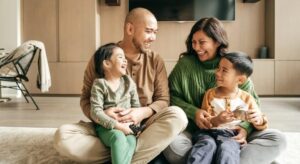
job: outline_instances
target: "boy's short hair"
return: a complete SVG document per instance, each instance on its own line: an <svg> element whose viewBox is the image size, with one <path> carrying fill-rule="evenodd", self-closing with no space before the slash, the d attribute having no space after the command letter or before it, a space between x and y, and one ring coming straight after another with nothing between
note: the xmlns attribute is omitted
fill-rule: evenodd
<svg viewBox="0 0 300 164"><path fill-rule="evenodd" d="M221 57L228 60L232 63L235 70L240 73L247 76L248 78L253 72L253 64L252 60L246 53L237 51L238 52L230 52L226 53Z"/></svg>

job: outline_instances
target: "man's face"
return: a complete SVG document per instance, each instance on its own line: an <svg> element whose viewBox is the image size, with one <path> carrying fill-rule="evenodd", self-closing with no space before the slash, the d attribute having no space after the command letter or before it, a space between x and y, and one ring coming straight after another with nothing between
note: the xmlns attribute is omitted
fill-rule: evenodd
<svg viewBox="0 0 300 164"><path fill-rule="evenodd" d="M145 21L139 23L134 26L135 30L132 41L134 46L141 52L145 53L150 50L151 44L156 40L156 36L158 29L157 24L157 20L152 16L147 16L145 20Z"/></svg>

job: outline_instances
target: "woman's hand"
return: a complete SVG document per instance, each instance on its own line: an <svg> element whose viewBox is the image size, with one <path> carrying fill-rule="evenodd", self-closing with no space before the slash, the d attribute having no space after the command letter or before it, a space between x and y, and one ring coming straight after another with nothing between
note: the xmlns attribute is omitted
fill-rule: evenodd
<svg viewBox="0 0 300 164"><path fill-rule="evenodd" d="M204 110L200 110L202 109L198 110L197 111L195 114L195 122L198 127L204 129L208 129L212 128L212 124L210 122L210 118L211 116Z"/></svg>
<svg viewBox="0 0 300 164"><path fill-rule="evenodd" d="M264 121L263 122L263 117L261 112L260 111L256 109L251 109L253 110L249 110L247 111L247 115L246 117L248 121L249 122L253 124L254 125L262 125Z"/></svg>
<svg viewBox="0 0 300 164"><path fill-rule="evenodd" d="M234 126L236 127L232 130L236 130L238 133L236 136L232 137L232 138L238 142L238 144L239 142L241 146L246 146L247 144L247 139L246 141L247 135L247 131L241 127L239 126Z"/></svg>

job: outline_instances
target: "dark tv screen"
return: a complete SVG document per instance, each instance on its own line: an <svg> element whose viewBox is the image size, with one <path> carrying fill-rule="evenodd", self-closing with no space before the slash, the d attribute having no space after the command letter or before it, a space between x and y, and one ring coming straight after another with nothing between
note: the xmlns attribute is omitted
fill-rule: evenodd
<svg viewBox="0 0 300 164"><path fill-rule="evenodd" d="M147 9L151 11L156 17L158 21L196 21L204 17L215 17L221 20L226 20L231 21L235 20L235 0L129 0L129 10L138 7L142 7Z"/></svg>

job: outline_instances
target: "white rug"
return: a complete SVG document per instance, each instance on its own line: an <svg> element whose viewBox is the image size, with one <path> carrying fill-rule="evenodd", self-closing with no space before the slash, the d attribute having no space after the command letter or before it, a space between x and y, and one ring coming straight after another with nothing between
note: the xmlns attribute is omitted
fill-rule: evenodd
<svg viewBox="0 0 300 164"><path fill-rule="evenodd" d="M75 163L59 155L57 151L53 148L53 136L56 128L38 128L4 127L0 127L0 164L72 164Z"/></svg>
<svg viewBox="0 0 300 164"><path fill-rule="evenodd" d="M13 127L0 127L0 164L75 164L75 163L59 155L57 151L53 147L53 136L56 128L35 128ZM286 151L282 155L276 159L276 162L280 164L300 164L300 133L296 133L286 132L288 143Z"/></svg>
<svg viewBox="0 0 300 164"><path fill-rule="evenodd" d="M285 134L287 138L287 148L276 160L277 163L284 164L300 164L300 133L290 132L285 132Z"/></svg>

